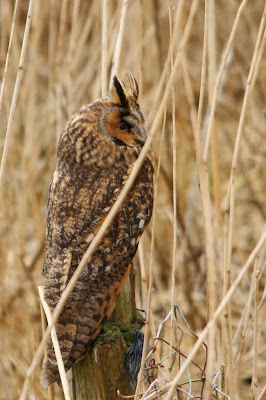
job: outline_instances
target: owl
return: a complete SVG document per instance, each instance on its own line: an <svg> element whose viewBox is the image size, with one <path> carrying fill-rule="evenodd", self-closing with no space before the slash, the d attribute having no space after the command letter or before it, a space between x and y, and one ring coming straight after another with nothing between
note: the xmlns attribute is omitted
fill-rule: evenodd
<svg viewBox="0 0 266 400"><path fill-rule="evenodd" d="M56 165L50 184L47 209L47 222L46 245L43 273L45 278L44 297L52 312L61 295L90 244L120 193L149 134L146 121L137 102L139 92L137 83L132 74L128 72L126 86L115 77L109 96L95 101L81 108L65 126L59 141ZM147 155L135 181L109 228L78 280L56 324L56 329L65 369L70 369L76 361L83 357L105 322L112 312L129 272L141 236L151 217L153 204L153 184L154 166L152 149ZM43 363L41 381L44 388L60 380L58 369L52 343L48 341L46 355Z"/></svg>

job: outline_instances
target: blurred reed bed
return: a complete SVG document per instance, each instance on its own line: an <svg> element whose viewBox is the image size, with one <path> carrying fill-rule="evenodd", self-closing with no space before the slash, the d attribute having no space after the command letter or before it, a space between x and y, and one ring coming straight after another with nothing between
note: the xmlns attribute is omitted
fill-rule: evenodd
<svg viewBox="0 0 266 400"><path fill-rule="evenodd" d="M45 235L45 212L49 181L54 165L58 138L68 118L81 106L107 93L110 79L115 71L123 79L127 68L132 71L139 83L141 105L149 119L158 169L154 219L145 233L135 262L137 306L147 312L146 340L150 347L160 331L160 338L146 361L146 370L141 371L137 391L143 399L157 397L161 390L161 398L198 398L263 399L266 384L265 301L265 148L266 61L265 52L265 2L231 1L138 0L122 1L89 1L31 2L2 0L0 6L1 27L0 54L1 91L0 128L0 149L5 158L1 165L0 251L1 285L0 398L15 399L21 394L26 375L42 336L37 285L42 283L42 263ZM178 378L177 374L196 341L209 320L215 318L215 322L204 339L208 352L203 344L184 374ZM36 368L30 383L28 398L36 399L48 398L39 381L40 368ZM231 286L243 271L243 278L226 297ZM171 395L171 384L176 378L180 386ZM204 389L201 379L203 369L208 375ZM29 37L25 37L26 19L30 22ZM64 398L59 388L55 388L55 398ZM218 317L214 312L226 298ZM33 10L27 19L29 5Z"/></svg>

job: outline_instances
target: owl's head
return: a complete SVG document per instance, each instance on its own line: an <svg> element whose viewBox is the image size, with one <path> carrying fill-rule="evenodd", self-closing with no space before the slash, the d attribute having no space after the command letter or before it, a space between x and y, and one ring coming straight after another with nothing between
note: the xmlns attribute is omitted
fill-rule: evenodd
<svg viewBox="0 0 266 400"><path fill-rule="evenodd" d="M147 138L148 134L147 124L145 119L139 108L137 101L139 92L138 85L132 74L128 70L127 77L127 86L118 80L116 76L113 79L113 83L108 100L111 102L111 106L103 110L100 121L101 131L107 135L117 144L121 146L130 146L128 147L142 146Z"/></svg>

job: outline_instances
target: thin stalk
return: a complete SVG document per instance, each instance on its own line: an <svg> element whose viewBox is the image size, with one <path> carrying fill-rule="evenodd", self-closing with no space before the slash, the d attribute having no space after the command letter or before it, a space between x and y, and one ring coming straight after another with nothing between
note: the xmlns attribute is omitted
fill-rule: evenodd
<svg viewBox="0 0 266 400"><path fill-rule="evenodd" d="M228 372L228 376L229 386L228 386L230 397L234 400L234 370L233 359L232 336L232 326L231 305L229 301L226 310L226 318L225 323L227 333L226 337L228 338L226 348L226 353L228 361L228 366L227 370ZM226 291L228 291L230 287L231 281L231 266L232 244L233 231L234 215L234 211L235 201L234 190L235 192L234 184L232 184L231 189L232 192L230 198L231 199L230 203L229 218L229 226L227 238L227 243L226 247L227 249L225 271L226 269Z"/></svg>
<svg viewBox="0 0 266 400"><path fill-rule="evenodd" d="M225 208L228 208L230 201L231 186L233 181L233 175L234 177L237 165L240 146L240 141L242 136L245 118L250 97L250 90L252 83L253 79L255 79L254 71L256 70L258 61L260 61L259 56L259 51L262 41L263 33L265 36L264 30L266 15L265 11L266 9L266 5L264 11L264 12L262 17L253 55L248 76L245 91L241 113L237 132L234 150L232 162L230 178L227 192Z"/></svg>
<svg viewBox="0 0 266 400"><path fill-rule="evenodd" d="M215 4L214 0L210 0L209 2L208 25L209 23L208 36L208 60L209 58L208 67L208 108L211 108L212 101L215 82L216 72L216 51L217 53L216 44L216 29L215 8ZM213 177L213 188L215 205L216 211L217 225L218 233L220 233L220 227L222 222L221 205L220 182L219 155L217 139L216 121L214 117L211 138L212 159Z"/></svg>
<svg viewBox="0 0 266 400"><path fill-rule="evenodd" d="M18 69L15 86L12 99L8 120L5 140L1 163L0 174L0 193L2 188L3 178L5 173L6 163L9 145L10 140L12 123L20 88L24 67L26 53L28 42L30 28L33 8L34 0L29 0L29 4L28 9L24 33L22 45L20 57Z"/></svg>
<svg viewBox="0 0 266 400"><path fill-rule="evenodd" d="M139 62L138 61L139 69L138 75L139 79L138 81L139 83L139 89L140 93L143 93L143 81L144 61L144 50L143 31L143 0L139 0L139 30L138 28L139 36L138 54L138 58Z"/></svg>
<svg viewBox="0 0 266 400"><path fill-rule="evenodd" d="M15 24L17 14L18 2L20 0L16 0L15 3L12 21L11 29L8 47L5 64L4 70L1 87L0 92L0 112L1 114L2 103L4 92L6 80L7 71L9 66L9 61L11 49L13 41L13 39ZM3 4L2 2L2 8L3 6L4 2Z"/></svg>
<svg viewBox="0 0 266 400"><path fill-rule="evenodd" d="M263 400L264 398L265 393L266 395L266 383L262 391L257 400Z"/></svg>
<svg viewBox="0 0 266 400"><path fill-rule="evenodd" d="M229 210L225 210L224 216L223 233L223 299L231 286L228 286L228 273L226 268L227 264L227 258L228 252L227 250L228 244ZM224 356L224 358L226 366L230 363L228 362L227 345L227 312L227 308L225 308L223 313L221 326L221 330L222 336L221 334L222 344L222 353ZM224 379L225 389L226 393L228 390L227 384L228 380L228 379ZM225 371L226 377L228 377L228 368L226 368Z"/></svg>
<svg viewBox="0 0 266 400"><path fill-rule="evenodd" d="M43 335L46 329L47 323L46 325L46 320L43 305L42 307L42 303L40 303L41 320L42 330ZM54 400L54 389L53 385L52 385L47 388L48 390L48 400ZM46 348L44 351L44 356L46 356Z"/></svg>
<svg viewBox="0 0 266 400"><path fill-rule="evenodd" d="M67 56L67 69L66 67L67 73L67 100L68 116L71 116L73 113L73 98L75 98L74 94L73 75L73 65L72 61L77 40L79 29L79 16L80 0L74 0L73 8L71 12L72 13L71 24L71 29L69 38L69 42Z"/></svg>
<svg viewBox="0 0 266 400"><path fill-rule="evenodd" d="M55 96L54 92L55 74L55 64L56 42L57 33L56 18L56 5L54 0L49 0L49 15L48 38L48 95L48 111L49 109L48 116L48 125L51 129L54 126L55 118L53 111L55 107ZM56 140L56 135L54 135L54 136Z"/></svg>
<svg viewBox="0 0 266 400"><path fill-rule="evenodd" d="M220 67L215 84L212 97L212 101L210 114L209 119L207 135L205 145L204 154L203 158L206 163L207 162L210 139L212 131L212 126L217 103L217 99L220 85L228 57L232 47L233 42L239 23L241 15L246 5L248 0L243 0L238 9L237 13L227 44Z"/></svg>
<svg viewBox="0 0 266 400"><path fill-rule="evenodd" d="M233 343L234 347L236 347L238 338L239 336L240 343L239 347L238 345L236 351L237 354L236 359L234 366L234 370L235 372L234 374L235 380L234 384L236 384L236 382L238 375L240 364L245 342L245 340L247 333L249 319L254 290L255 288L255 279L257 267L257 260L256 260L253 271L250 291L249 293L249 297L242 317L240 322L233 339ZM241 336L240 338L240 330L243 325ZM243 322L241 321L244 320Z"/></svg>
<svg viewBox="0 0 266 400"><path fill-rule="evenodd" d="M121 14L120 25L115 49L114 54L112 65L112 70L111 74L110 79L109 89L111 89L113 77L115 75L117 75L120 64L120 60L122 45L123 39L125 32L125 24L127 13L129 1L127 0L123 0L123 2Z"/></svg>
<svg viewBox="0 0 266 400"><path fill-rule="evenodd" d="M171 373L172 365L172 348L174 340L174 310L175 278L176 259L177 243L177 192L176 153L176 133L175 98L175 90L173 85L172 90L172 123L173 127L172 136L173 165L173 245L172 260L171 283L171 320L170 339L169 362L168 366L169 378ZM170 58L171 72L173 69L173 53L172 42L173 44L172 35L172 28L171 5L169 5L169 18L170 40Z"/></svg>
<svg viewBox="0 0 266 400"><path fill-rule="evenodd" d="M254 86L256 81L256 79L259 69L262 57L264 53L264 49L266 44L266 30L265 28L264 32L258 55L258 59L256 64L255 66L253 79L251 83L249 94L249 98L250 97L253 91ZM266 5L264 11L263 15L264 23L264 27L266 24Z"/></svg>
<svg viewBox="0 0 266 400"><path fill-rule="evenodd" d="M63 80L63 75L62 71L64 72L62 67L64 62L64 38L66 34L67 14L67 8L68 0L63 0L61 4L60 18L58 35L57 40L57 45L55 55L56 59L55 60L55 104L56 126L57 138L59 141L59 135L63 128L64 123L64 119L62 111L62 104L64 96L63 88L62 84Z"/></svg>
<svg viewBox="0 0 266 400"><path fill-rule="evenodd" d="M57 336L55 327L53 326L52 325L51 332L51 337L52 341L58 366L59 373L65 398L65 400L71 400L69 388L65 370L61 352ZM44 298L44 287L39 285L38 289L41 302L45 313L47 318L48 326L51 326L52 322L52 313L49 307Z"/></svg>
<svg viewBox="0 0 266 400"><path fill-rule="evenodd" d="M156 92L149 114L149 120L153 120L155 117L157 113L158 104L162 96L162 93L163 87L167 78L168 69L170 64L170 51L171 41L169 44L168 50L167 57L165 61L163 70L160 77L159 83L158 83ZM179 0L178 4L175 21L174 28L172 36L174 42L172 45L173 48L177 47L180 42L179 48L177 49L181 50L181 46L179 34L180 24L180 19L181 19L184 2L184 0Z"/></svg>
<svg viewBox="0 0 266 400"><path fill-rule="evenodd" d="M64 40L66 32L67 18L67 8L68 0L63 0L61 4L60 17L58 36L57 40L56 59L56 81L59 82L61 78L61 73L64 51L63 44L64 46Z"/></svg>
<svg viewBox="0 0 266 400"><path fill-rule="evenodd" d="M201 83L200 94L195 141L198 176L200 187L200 191L204 223L204 231L206 247L206 258L207 280L207 293L208 319L212 320L216 306L216 284L215 273L213 231L211 219L211 209L209 188L208 173L207 166L202 157L202 148L201 125L203 105L204 94L206 78L207 58L208 19L208 0L205 0L205 7L204 32L203 47L202 64ZM209 332L209 340L208 342L210 351L208 353L207 376L210 376L212 372L214 362L215 334L215 326L212 326ZM205 385L205 399L209 398L211 389L210 385Z"/></svg>
<svg viewBox="0 0 266 400"><path fill-rule="evenodd" d="M187 99L190 111L190 116L192 128L193 135L195 136L196 132L197 120L197 115L192 85L187 62L187 58L185 54L182 61L182 71L184 83L186 94Z"/></svg>
<svg viewBox="0 0 266 400"><path fill-rule="evenodd" d="M156 175L155 180L154 196L153 217L152 224L151 247L150 254L149 277L149 281L147 301L147 310L146 323L145 327L143 349L140 370L138 375L138 379L135 392L135 400L140 388L141 378L143 374L144 366L146 358L146 352L148 340L148 324L150 324L151 308L151 300L153 284L153 276L154 254L155 230L156 215L157 209L157 192L158 182L160 170L161 160L163 141L165 133L166 119L166 110L165 108L164 116L160 147L158 162Z"/></svg>
<svg viewBox="0 0 266 400"><path fill-rule="evenodd" d="M256 271L255 287L254 306L254 347L253 364L252 381L251 385L252 399L256 399L257 397L258 383L257 371L258 353L258 314L259 292L259 271Z"/></svg>
<svg viewBox="0 0 266 400"><path fill-rule="evenodd" d="M148 306L147 304L148 298L148 293L149 287L147 279L144 261L143 239L142 239L139 244L138 250L140 265L141 276L142 290L143 294L145 297L143 300L142 309L147 310ZM154 327L154 322L151 317L150 319L151 325L151 332L153 337L157 336L156 335L155 326ZM152 315L152 311L151 309L151 314L149 315Z"/></svg>
<svg viewBox="0 0 266 400"><path fill-rule="evenodd" d="M149 278L148 297L147 304L146 321L145 325L144 338L142 355L140 369L138 376L134 400L137 400L143 373L146 356L146 351L148 343L148 337L151 321L150 322L151 316L151 302L153 282L153 268L152 268L154 261L154 250L155 232L155 228L157 196L157 185L159 173L159 169L158 167L155 181L154 194L153 214L152 227L151 244L150 255Z"/></svg>
<svg viewBox="0 0 266 400"><path fill-rule="evenodd" d="M102 71L101 69L102 77L102 97L106 96L107 92L107 48L108 28L108 0L102 0Z"/></svg>
<svg viewBox="0 0 266 400"><path fill-rule="evenodd" d="M9 392L9 388L4 375L1 363L0 361L0 379L1 381L5 392L6 400L9 400L10 399Z"/></svg>
<svg viewBox="0 0 266 400"><path fill-rule="evenodd" d="M142 301L141 305L142 309L147 310L148 289L148 282L145 268L144 259L144 253L143 248L142 241L140 241L138 249L139 260L140 268L141 283L142 291Z"/></svg>

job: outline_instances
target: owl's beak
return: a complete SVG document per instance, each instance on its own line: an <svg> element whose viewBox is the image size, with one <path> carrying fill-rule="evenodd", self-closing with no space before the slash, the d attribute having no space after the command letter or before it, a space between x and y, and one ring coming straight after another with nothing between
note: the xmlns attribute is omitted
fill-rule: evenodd
<svg viewBox="0 0 266 400"><path fill-rule="evenodd" d="M131 130L138 138L140 140L144 142L145 142L148 136L148 130L146 128L138 126L133 126L131 129Z"/></svg>
<svg viewBox="0 0 266 400"><path fill-rule="evenodd" d="M145 142L148 136L148 129L144 126L142 126L138 123L130 116L126 116L122 119L130 125L130 131L134 133L140 141Z"/></svg>

